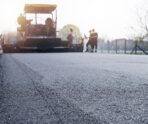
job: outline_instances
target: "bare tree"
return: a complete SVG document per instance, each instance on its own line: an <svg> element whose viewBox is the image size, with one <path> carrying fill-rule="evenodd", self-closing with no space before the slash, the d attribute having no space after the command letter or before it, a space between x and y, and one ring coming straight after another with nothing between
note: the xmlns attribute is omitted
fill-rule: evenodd
<svg viewBox="0 0 148 124"><path fill-rule="evenodd" d="M137 16L138 14L138 18L139 20L138 19L139 25L140 26L143 36L143 37L147 35L148 35L148 10L145 10L143 14L139 14L138 12Z"/></svg>
<svg viewBox="0 0 148 124"><path fill-rule="evenodd" d="M146 37L148 37L148 7L146 7L143 5L142 7L137 9L136 14L137 21L137 25L133 26L131 26L131 28L133 32L133 38L137 39L141 41L142 40Z"/></svg>

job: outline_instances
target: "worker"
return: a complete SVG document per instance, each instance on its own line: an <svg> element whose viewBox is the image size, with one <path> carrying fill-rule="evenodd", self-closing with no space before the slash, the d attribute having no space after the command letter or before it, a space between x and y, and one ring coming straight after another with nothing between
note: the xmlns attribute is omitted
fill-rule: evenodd
<svg viewBox="0 0 148 124"><path fill-rule="evenodd" d="M97 48L98 44L97 46L98 42L98 33L94 31L96 30L92 29L91 39L92 45L92 53L93 51L97 52Z"/></svg>
<svg viewBox="0 0 148 124"><path fill-rule="evenodd" d="M53 27L53 22L51 18L47 18L45 22L45 24L49 26L49 27Z"/></svg>
<svg viewBox="0 0 148 124"><path fill-rule="evenodd" d="M21 25L21 30L25 31L26 29L26 19L21 13L17 20L18 24Z"/></svg>
<svg viewBox="0 0 148 124"><path fill-rule="evenodd" d="M86 45L86 52L89 52L89 47L90 45L92 50L93 45L92 47L93 43L92 45L92 38L91 40L92 35L92 31L90 29L89 34L89 39Z"/></svg>
<svg viewBox="0 0 148 124"><path fill-rule="evenodd" d="M53 35L55 35L55 30L53 22L51 18L47 18L45 22L47 33L48 36Z"/></svg>
<svg viewBox="0 0 148 124"><path fill-rule="evenodd" d="M68 34L67 39L69 42L70 47L71 46L73 42L73 29L70 29L70 33Z"/></svg>

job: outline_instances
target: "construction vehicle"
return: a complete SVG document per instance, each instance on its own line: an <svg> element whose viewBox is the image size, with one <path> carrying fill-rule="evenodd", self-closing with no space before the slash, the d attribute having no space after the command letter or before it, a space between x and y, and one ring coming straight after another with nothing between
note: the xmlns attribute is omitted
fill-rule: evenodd
<svg viewBox="0 0 148 124"><path fill-rule="evenodd" d="M43 52L47 51L52 52L60 51L65 52L71 51L72 52L79 52L83 51L83 47L82 43L70 45L68 40L63 41L61 38L57 37L57 5L41 4L25 4L24 10L24 14L21 14L18 18L18 24L21 26L17 28L17 39L18 41L16 45L15 43L15 47L14 52ZM8 49L11 49L11 53L13 51L14 45L9 44L5 45L5 43L3 46L4 52L9 52L10 50Z"/></svg>

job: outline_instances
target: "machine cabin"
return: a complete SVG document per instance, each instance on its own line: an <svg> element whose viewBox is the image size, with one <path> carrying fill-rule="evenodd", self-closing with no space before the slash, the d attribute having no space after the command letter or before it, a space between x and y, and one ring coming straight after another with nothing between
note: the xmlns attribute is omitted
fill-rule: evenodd
<svg viewBox="0 0 148 124"><path fill-rule="evenodd" d="M26 33L25 34L25 37L34 37L39 36L56 37L57 18L57 9L56 11L57 5L41 4L26 4L24 8L24 15L23 17L19 17L18 22L20 25L21 26L19 30L17 31L22 32ZM27 17L30 15L34 16L33 17L28 19ZM45 17L46 15L46 19ZM42 20L42 24L41 22Z"/></svg>

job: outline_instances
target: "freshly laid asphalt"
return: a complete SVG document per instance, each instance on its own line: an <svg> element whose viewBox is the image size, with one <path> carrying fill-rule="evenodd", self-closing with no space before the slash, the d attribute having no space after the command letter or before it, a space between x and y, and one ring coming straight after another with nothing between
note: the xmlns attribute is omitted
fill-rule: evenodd
<svg viewBox="0 0 148 124"><path fill-rule="evenodd" d="M148 122L148 56L138 55L120 55L89 53L39 53L27 54L6 54L0 55L0 124L147 124Z"/></svg>

